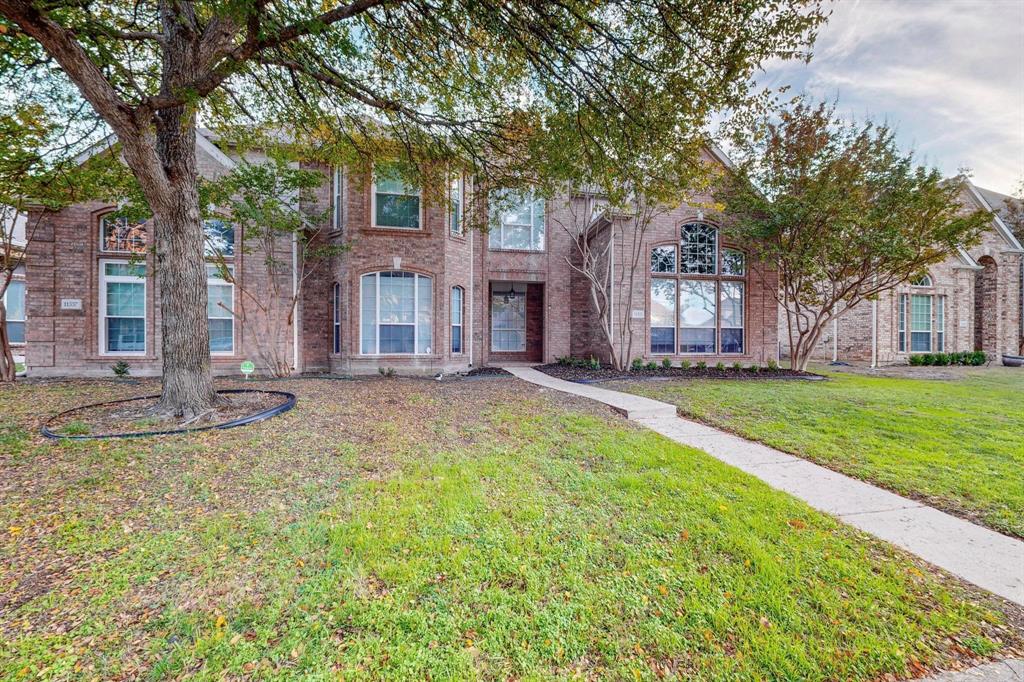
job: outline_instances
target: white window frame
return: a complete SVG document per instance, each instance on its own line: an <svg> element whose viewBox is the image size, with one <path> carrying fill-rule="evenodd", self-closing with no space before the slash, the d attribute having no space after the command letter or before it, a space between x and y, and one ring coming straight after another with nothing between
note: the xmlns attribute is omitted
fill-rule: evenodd
<svg viewBox="0 0 1024 682"><path fill-rule="evenodd" d="M214 319L231 319L231 338L232 342L231 349L226 351L214 351L211 349L211 356L231 356L235 354L237 345L236 341L237 337L237 328L235 322L234 310L236 303L236 293L234 283L222 278L216 265L207 263L207 293L209 297L209 288L211 285L218 286L229 286L231 293L231 304L230 317L226 318L210 318L208 313L207 321ZM230 276L233 276L234 270L233 266L226 266Z"/></svg>
<svg viewBox="0 0 1024 682"><path fill-rule="evenodd" d="M134 276L106 275L106 264L140 265L146 270L146 263L137 264L125 259L102 259L99 263L99 308L98 323L99 355L107 357L137 357L146 356L148 349L148 334L149 330L148 321L148 297L147 270L142 277ZM111 282L134 283L141 283L143 288L143 351L106 351L108 343L106 322L107 318L107 284Z"/></svg>
<svg viewBox="0 0 1024 682"><path fill-rule="evenodd" d="M935 320L934 324L935 328L935 344L937 352L945 352L945 309L946 297L943 295L938 295L934 297L933 305Z"/></svg>
<svg viewBox="0 0 1024 682"><path fill-rule="evenodd" d="M386 166L390 164L377 164L374 169L371 185L371 210L370 214L371 226L376 229L381 229L405 231L409 232L422 231L424 226L424 211L422 193L420 187L412 188L414 193L406 194L402 194L390 192L381 192L381 194L386 194L391 196L416 197L418 202L418 227L412 227L381 225L376 223L377 190L377 179L376 170L377 166ZM410 189L407 185L405 189ZM403 184L406 182L402 180Z"/></svg>
<svg viewBox="0 0 1024 682"><path fill-rule="evenodd" d="M933 352L934 340L933 336L934 330L933 313L934 315L934 297L927 294L912 294L910 297L908 333L909 349L911 353L929 353ZM924 299L928 301L928 329L914 329L914 298ZM923 350L915 350L913 340L915 334L921 335L927 333L928 343L928 348Z"/></svg>
<svg viewBox="0 0 1024 682"><path fill-rule="evenodd" d="M431 288L431 306L434 307L435 303L433 288L433 277L409 270L384 270L364 273L359 276L360 288L359 304L360 314L359 337L360 356L428 356L433 354L433 337L423 354L415 350L419 347L419 315L420 311L419 290L421 280L426 280ZM413 314L413 353L380 353L380 346L381 335L380 330L380 274L384 272L400 272L409 273L414 275L413 299L414 303ZM376 328L375 337L375 351L371 353L363 353L363 287L364 277L374 275L376 279L374 322ZM431 310L431 338L435 332L433 310ZM402 323L408 327L410 323Z"/></svg>
<svg viewBox="0 0 1024 682"><path fill-rule="evenodd" d="M909 299L908 294L902 293L898 295L897 326L897 351L903 353L907 352L907 316L909 305Z"/></svg>
<svg viewBox="0 0 1024 682"><path fill-rule="evenodd" d="M506 224L499 214L496 226L492 217L490 228L493 232L488 235L488 251L504 251L538 253L543 253L547 251L547 239L548 235L547 224L547 211L546 200L537 196L533 189L520 194L525 196L530 207L530 247L522 248L505 246L505 236ZM536 217L535 209L539 201L542 206L543 214L543 234L542 243L540 249L531 247L535 242ZM498 246L492 243L491 238L495 229L497 230L498 240ZM508 192L508 190L496 190L500 192Z"/></svg>
<svg viewBox="0 0 1024 682"><path fill-rule="evenodd" d="M209 258L214 258L219 257L225 259L233 259L237 242L237 226L233 224L227 219L215 216L203 220L204 248L204 257ZM210 248L211 244L208 227L210 223L215 221L224 224L222 225L230 226L232 231L232 240L230 244L231 253L218 253Z"/></svg>
<svg viewBox="0 0 1024 682"><path fill-rule="evenodd" d="M465 192L464 179L462 175L458 175L450 178L448 192L448 220L449 236L460 237L465 236L465 227L463 223L465 200L464 202ZM452 207L457 201L457 206Z"/></svg>
<svg viewBox="0 0 1024 682"><path fill-rule="evenodd" d="M450 294L450 329L450 351L452 355L461 355L465 354L466 345L464 320L465 316L465 288L456 284L456 286L451 287ZM454 329L459 328L460 350L455 351L453 347L455 338ZM459 303L457 309L454 304L454 295L457 290L459 294ZM458 310L458 323L455 322L455 316L456 310Z"/></svg>
<svg viewBox="0 0 1024 682"><path fill-rule="evenodd" d="M496 328L494 320L493 302L495 295L493 289L489 292L488 305L490 335L490 352L499 354L504 353L512 354L515 353L526 353L528 349L527 334L529 323L527 304L527 300L529 289L528 285L524 285L524 289L522 294L523 306L523 325L521 329L517 327L506 327ZM495 344L496 332L522 332L522 344L520 348L511 350L506 348L495 348ZM514 295L517 282L508 282L511 291Z"/></svg>
<svg viewBox="0 0 1024 682"><path fill-rule="evenodd" d="M929 274L926 273L920 277L915 279L910 282L911 287L920 288L928 288L933 286L933 280Z"/></svg>
<svg viewBox="0 0 1024 682"><path fill-rule="evenodd" d="M23 339L26 338L27 330L27 289L27 285L25 277L13 277L4 293L3 301L6 313L6 323L20 323L24 325L22 335ZM11 292L11 287L17 284L22 288L22 318L15 318L11 316L9 304L9 299ZM28 341L24 340L19 342L10 341L11 347L22 347ZM8 333L8 339L10 339L9 331Z"/></svg>

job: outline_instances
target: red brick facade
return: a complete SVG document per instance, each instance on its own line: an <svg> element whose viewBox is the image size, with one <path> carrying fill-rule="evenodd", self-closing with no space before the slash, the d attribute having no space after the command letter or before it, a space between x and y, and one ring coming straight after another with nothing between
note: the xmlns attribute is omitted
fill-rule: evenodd
<svg viewBox="0 0 1024 682"><path fill-rule="evenodd" d="M237 251L232 261L238 285L234 301L249 317L245 325L236 320L233 353L213 357L215 372L234 373L244 358L261 364L260 348L269 338L278 340L277 352L295 358L298 372L373 373L390 367L400 372L430 373L464 371L472 367L512 362L550 362L563 355L607 357L608 353L594 313L587 285L568 263L578 255L572 230L564 229L567 199L550 200L545 204L544 234L537 251L491 249L486 233L451 234L447 206L432 198L436 193L422 192L418 230L374 227L370 168L348 168L344 176L339 229L325 237L348 245L348 251L317 268L305 279L296 317L298 348L292 348L292 334L282 318L257 325L252 298L272 290L258 265L261 255ZM33 375L104 375L119 357L100 353L99 282L99 218L112 207L83 203L43 216L28 258L28 365ZM641 255L632 292L628 284L628 258L614 259L616 305L631 312L627 320L633 336L631 357L756 363L777 359L776 308L769 291L777 285L774 273L758 273L749 268L743 277L744 352L687 356L676 353L655 356L650 353L650 249L657 244L679 244L681 224L703 219L697 206L708 197L696 197L693 206L681 206L658 217L639 243ZM416 292L429 285L431 311L416 310L423 319L430 319L430 336L416 354L362 353L361 277L365 274L394 271L418 274ZM493 352L491 290L496 285L507 288L509 282L525 293L525 351ZM160 318L150 256L146 258L146 353L125 358L135 374L159 374ZM463 340L460 352L452 352L452 288L463 290ZM619 219L605 231L617 241L616 252L621 255L634 236L632 225ZM334 193L330 170L324 169L324 183L309 211L318 212L332 205ZM281 292L290 292L291 272L276 274ZM80 299L82 309L61 309L61 300ZM223 172L214 167L223 160L207 159L203 172Z"/></svg>

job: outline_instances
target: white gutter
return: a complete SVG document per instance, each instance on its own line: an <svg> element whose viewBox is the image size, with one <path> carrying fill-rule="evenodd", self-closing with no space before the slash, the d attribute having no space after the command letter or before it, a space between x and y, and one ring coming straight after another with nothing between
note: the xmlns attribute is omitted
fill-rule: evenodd
<svg viewBox="0 0 1024 682"><path fill-rule="evenodd" d="M873 369L877 368L877 347L878 325L878 301L877 296L872 301L872 335L871 358L871 368Z"/></svg>
<svg viewBox="0 0 1024 682"><path fill-rule="evenodd" d="M293 232L292 237L292 294L293 304L292 308L293 326L293 371L297 374L299 371L299 301L297 297L298 283L297 266L298 268L298 244L297 233Z"/></svg>
<svg viewBox="0 0 1024 682"><path fill-rule="evenodd" d="M833 317L833 345L832 362L834 363L838 362L838 319Z"/></svg>
<svg viewBox="0 0 1024 682"><path fill-rule="evenodd" d="M471 369L474 365L473 347L474 327L474 293L475 289L474 270L474 242L475 230L469 228L469 257L470 265L468 294L469 292L468 321L468 327L469 333L468 338L464 339L468 348L469 366Z"/></svg>

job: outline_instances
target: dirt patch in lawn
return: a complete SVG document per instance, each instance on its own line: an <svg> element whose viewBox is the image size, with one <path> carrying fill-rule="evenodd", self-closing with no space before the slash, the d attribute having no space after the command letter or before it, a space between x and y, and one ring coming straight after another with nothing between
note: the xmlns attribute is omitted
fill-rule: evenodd
<svg viewBox="0 0 1024 682"><path fill-rule="evenodd" d="M159 400L157 396L140 397L83 406L62 413L53 418L47 425L52 433L63 436L93 436L113 434L143 434L149 432L202 428L230 422L270 410L287 402L288 397L279 393L260 391L247 391L236 393L220 393L213 409L193 419L184 421L158 414L155 410Z"/></svg>
<svg viewBox="0 0 1024 682"><path fill-rule="evenodd" d="M748 367L738 368L727 366L720 369L713 366L702 368L694 366L685 369L677 366L623 370L617 370L605 364L598 369L553 363L536 367L540 371L560 379L581 383L621 380L697 379L763 380L768 379L789 379L822 380L826 378L821 375L781 368L775 369L762 368L755 370Z"/></svg>

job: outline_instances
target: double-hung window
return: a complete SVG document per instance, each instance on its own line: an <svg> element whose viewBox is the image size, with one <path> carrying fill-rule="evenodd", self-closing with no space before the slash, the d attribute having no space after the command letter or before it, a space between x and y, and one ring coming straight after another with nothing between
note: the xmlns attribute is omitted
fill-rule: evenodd
<svg viewBox="0 0 1024 682"><path fill-rule="evenodd" d="M234 352L234 315L233 311L234 295L234 286L229 280L233 275L233 266L227 266L227 278L218 266L207 264L208 323L210 344L210 353L227 355Z"/></svg>
<svg viewBox="0 0 1024 682"><path fill-rule="evenodd" d="M340 354L341 338L341 287L339 283L334 283L332 291L332 328L333 332L332 341L332 350L334 354Z"/></svg>
<svg viewBox="0 0 1024 682"><path fill-rule="evenodd" d="M497 250L543 251L545 247L545 200L531 192L522 192L506 190L498 190L490 194L491 212L489 231L489 249Z"/></svg>
<svg viewBox="0 0 1024 682"><path fill-rule="evenodd" d="M908 299L908 294L900 294L898 297L898 352L906 352L907 347L906 342L907 317Z"/></svg>
<svg viewBox="0 0 1024 682"><path fill-rule="evenodd" d="M931 352L932 325L932 296L928 295L914 294L910 296L910 352Z"/></svg>
<svg viewBox="0 0 1024 682"><path fill-rule="evenodd" d="M340 166L334 168L332 182L332 213L331 232L339 232L344 229L345 223L346 175L344 168Z"/></svg>
<svg viewBox="0 0 1024 682"><path fill-rule="evenodd" d="M462 236L464 232L462 221L463 217L464 193L464 182L461 176L453 177L449 182L448 210L449 212L449 227L450 235L455 236Z"/></svg>
<svg viewBox="0 0 1024 682"><path fill-rule="evenodd" d="M6 313L6 320L7 338L11 344L25 344L25 281L20 279L13 279L9 284L4 296L4 302Z"/></svg>
<svg viewBox="0 0 1024 682"><path fill-rule="evenodd" d="M430 354L432 345L432 281L430 277L410 272L396 271L384 271L366 274L361 277L361 353L365 355L382 354Z"/></svg>
<svg viewBox="0 0 1024 682"><path fill-rule="evenodd" d="M143 355L146 350L146 266L128 261L100 261L99 319L100 347L101 354L118 355Z"/></svg>
<svg viewBox="0 0 1024 682"><path fill-rule="evenodd" d="M464 290L461 286L456 286L451 288L451 354L459 354L463 353L463 319L464 309L463 304L464 294Z"/></svg>
<svg viewBox="0 0 1024 682"><path fill-rule="evenodd" d="M418 230L421 226L421 194L419 189L410 185L402 178L394 164L378 164L374 170L374 181L371 195L373 223L374 227Z"/></svg>
<svg viewBox="0 0 1024 682"><path fill-rule="evenodd" d="M935 301L936 308L935 313L936 341L936 350L939 352L945 352L945 346L944 340L945 330L945 296L936 296Z"/></svg>

